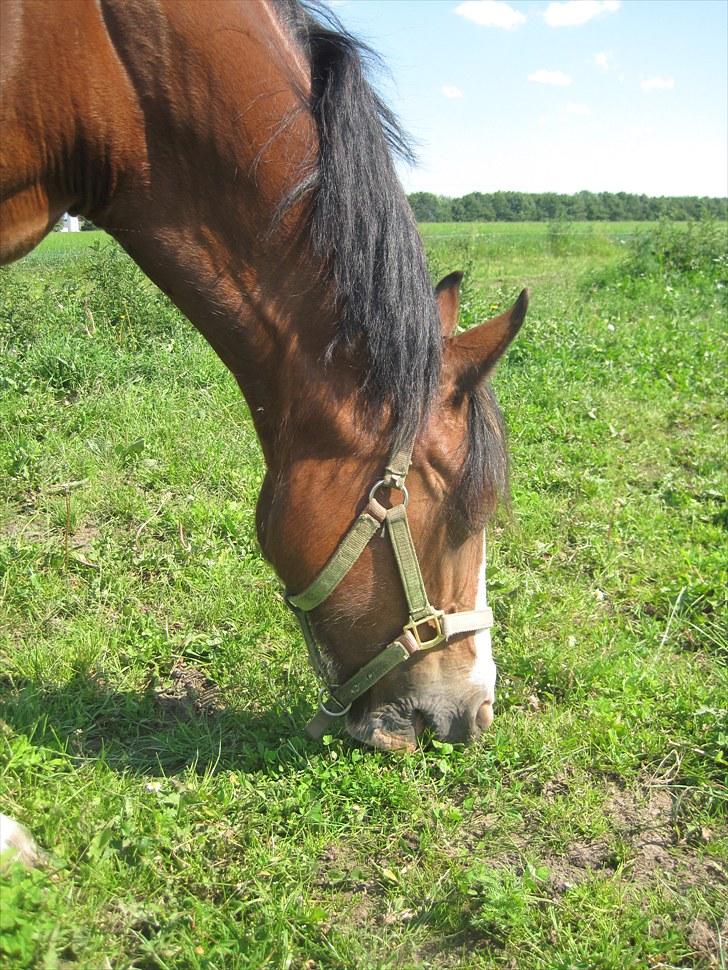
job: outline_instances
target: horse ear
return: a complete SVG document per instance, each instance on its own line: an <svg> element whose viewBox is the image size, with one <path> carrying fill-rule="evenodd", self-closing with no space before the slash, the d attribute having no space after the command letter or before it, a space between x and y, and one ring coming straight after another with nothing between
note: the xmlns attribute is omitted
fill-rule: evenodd
<svg viewBox="0 0 728 970"><path fill-rule="evenodd" d="M452 336L457 326L460 302L460 285L463 278L463 272L456 271L443 278L437 285L435 289L435 294L439 312L443 337L447 338Z"/></svg>
<svg viewBox="0 0 728 970"><path fill-rule="evenodd" d="M459 376L458 382L463 391L471 389L487 377L518 332L526 316L529 298L529 291L524 289L513 306L503 314L455 336L451 339L450 344L456 355Z"/></svg>

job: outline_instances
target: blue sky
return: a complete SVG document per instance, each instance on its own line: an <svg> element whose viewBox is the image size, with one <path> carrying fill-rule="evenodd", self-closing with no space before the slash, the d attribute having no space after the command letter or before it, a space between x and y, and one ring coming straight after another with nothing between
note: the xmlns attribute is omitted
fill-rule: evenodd
<svg viewBox="0 0 728 970"><path fill-rule="evenodd" d="M329 0L331 7L349 29L379 52L392 76L380 75L376 84L418 143L418 167L400 172L407 191L425 190L455 196L471 191L622 191L661 195L728 195L728 4L723 0L580 0L553 3L544 0Z"/></svg>

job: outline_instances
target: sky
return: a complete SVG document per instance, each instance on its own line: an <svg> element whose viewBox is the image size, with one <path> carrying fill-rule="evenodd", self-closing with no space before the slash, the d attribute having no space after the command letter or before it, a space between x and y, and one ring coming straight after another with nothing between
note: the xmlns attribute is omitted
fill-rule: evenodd
<svg viewBox="0 0 728 970"><path fill-rule="evenodd" d="M387 70L376 74L375 84L416 142L419 162L414 169L399 168L407 192L428 191L450 196L504 190L535 192L620 191L658 195L728 196L728 2L721 0L512 0L327 0L346 27L380 53Z"/></svg>

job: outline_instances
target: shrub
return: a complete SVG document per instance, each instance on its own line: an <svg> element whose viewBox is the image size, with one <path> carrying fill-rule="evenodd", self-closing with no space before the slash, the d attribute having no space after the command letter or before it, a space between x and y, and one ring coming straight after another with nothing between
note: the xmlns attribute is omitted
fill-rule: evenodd
<svg viewBox="0 0 728 970"><path fill-rule="evenodd" d="M584 282L588 290L595 288L617 289L629 298L643 299L646 288L652 291L652 299L667 297L675 289L683 291L688 283L693 293L701 292L715 300L716 291L728 287L728 226L710 220L683 224L662 222L636 234L627 243L625 258L606 269L590 275Z"/></svg>
<svg viewBox="0 0 728 970"><path fill-rule="evenodd" d="M569 222L560 220L548 223L547 234L548 247L551 254L557 256L566 255L570 250L573 242L574 232L574 226Z"/></svg>
<svg viewBox="0 0 728 970"><path fill-rule="evenodd" d="M663 222L634 236L630 242L628 256L625 268L633 276L660 277L701 273L716 276L725 275L728 268L728 231L725 224L712 221L680 223Z"/></svg>
<svg viewBox="0 0 728 970"><path fill-rule="evenodd" d="M122 249L117 246L94 244L83 262L82 274L84 282L80 287L84 312L90 315L96 326L113 337L117 343L133 348L147 345L154 338L169 338L182 326L186 328L188 324L168 299L144 275Z"/></svg>

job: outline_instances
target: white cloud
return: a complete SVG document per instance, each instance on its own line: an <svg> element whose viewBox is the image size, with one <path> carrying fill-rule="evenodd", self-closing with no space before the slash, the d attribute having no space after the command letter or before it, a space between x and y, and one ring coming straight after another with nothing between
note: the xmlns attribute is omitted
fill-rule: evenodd
<svg viewBox="0 0 728 970"><path fill-rule="evenodd" d="M442 86L441 92L447 99L460 99L464 97L463 91L455 85L447 84Z"/></svg>
<svg viewBox="0 0 728 970"><path fill-rule="evenodd" d="M598 52L593 55L593 62L601 71L605 72L609 71L612 66L612 56L607 52Z"/></svg>
<svg viewBox="0 0 728 970"><path fill-rule="evenodd" d="M567 114L582 117L588 117L592 115L591 108L587 105L582 103L570 102L566 104L564 109Z"/></svg>
<svg viewBox="0 0 728 970"><path fill-rule="evenodd" d="M475 23L480 26L495 27L508 30L512 30L523 24L526 20L526 16L502 0L465 0L453 11L458 15Z"/></svg>
<svg viewBox="0 0 728 970"><path fill-rule="evenodd" d="M567 74L559 70L550 70L540 69L528 75L528 80L535 83L553 86L569 86L572 82L572 78Z"/></svg>
<svg viewBox="0 0 728 970"><path fill-rule="evenodd" d="M642 80L641 85L642 91L646 92L662 90L672 90L675 86L675 81L673 77L667 76L658 76L651 78Z"/></svg>
<svg viewBox="0 0 728 970"><path fill-rule="evenodd" d="M550 2L543 15L546 24L552 27L580 26L605 13L613 13L620 9L621 0L564 0L564 2Z"/></svg>

